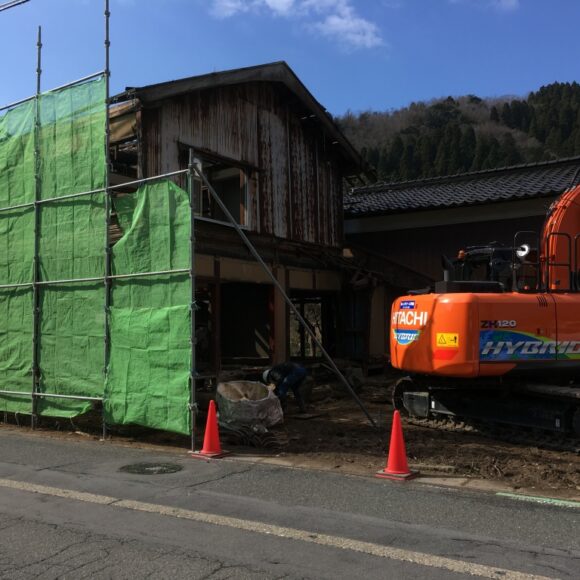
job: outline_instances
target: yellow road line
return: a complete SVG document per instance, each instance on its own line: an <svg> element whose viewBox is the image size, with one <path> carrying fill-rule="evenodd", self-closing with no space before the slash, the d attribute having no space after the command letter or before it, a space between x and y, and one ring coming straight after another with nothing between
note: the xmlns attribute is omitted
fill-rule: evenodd
<svg viewBox="0 0 580 580"><path fill-rule="evenodd" d="M512 570L499 568L402 549L325 534L319 534L309 531L285 527L249 520L234 518L162 505L123 499L5 479L0 479L0 487L83 502L104 505L136 511L189 520L205 524L220 526L314 544L332 548L340 549L452 572L486 578L502 580L549 580L548 577L528 574Z"/></svg>

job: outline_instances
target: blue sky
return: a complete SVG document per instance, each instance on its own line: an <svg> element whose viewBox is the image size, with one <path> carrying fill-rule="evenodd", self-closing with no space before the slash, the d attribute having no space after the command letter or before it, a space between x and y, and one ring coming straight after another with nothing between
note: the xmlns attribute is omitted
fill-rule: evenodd
<svg viewBox="0 0 580 580"><path fill-rule="evenodd" d="M412 102L450 95L476 94L480 96L522 95L550 82L580 80L578 68L580 7L579 0L111 0L112 91L188 76L285 59L315 96L331 113L398 108ZM43 26L43 86L44 90L103 69L103 0L31 0L26 4L0 13L0 104L29 96L35 89L36 27Z"/></svg>

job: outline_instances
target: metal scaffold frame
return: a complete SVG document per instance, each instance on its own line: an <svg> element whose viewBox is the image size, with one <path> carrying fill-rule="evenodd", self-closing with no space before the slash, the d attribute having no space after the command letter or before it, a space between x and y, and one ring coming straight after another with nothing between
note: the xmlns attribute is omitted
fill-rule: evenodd
<svg viewBox="0 0 580 580"><path fill-rule="evenodd" d="M40 344L40 287L45 286L94 282L102 282L105 287L104 320L104 357L103 374L105 379L110 360L111 349L110 338L110 312L113 280L131 279L160 276L188 275L191 287L190 298L191 323L190 330L191 359L190 364L190 400L188 406L191 417L191 450L195 450L195 423L197 408L195 392L196 370L195 335L195 235L194 231L195 211L193 169L191 165L186 169L130 181L114 186L110 184L111 161L110 156L110 123L108 110L110 102L110 0L104 0L105 32L105 69L54 88L50 92L61 90L104 76L105 80L105 104L107 112L105 116L105 187L56 197L41 199L40 154L40 120L42 37L41 27L38 28L37 48L36 95L0 107L0 112L6 111L28 102L35 100L34 117L34 158L35 194L33 202L1 207L0 212L7 212L19 209L32 209L34 213L34 236L33 281L24 283L0 284L0 289L31 288L33 295L32 386L30 393L0 388L0 395L31 398L31 427L35 427L38 423L37 400L42 397L104 403L104 397L44 393L40 391L40 368L39 364ZM188 183L190 231L189 268L182 268L112 275L112 251L110 234L113 193L117 190L131 188L183 175ZM40 234L40 209L43 205L89 197L103 192L105 201L105 235L104 244L105 266L103 276L49 280L42 280L40 274L39 242ZM104 440L108 434L103 404L102 415L102 436Z"/></svg>
<svg viewBox="0 0 580 580"><path fill-rule="evenodd" d="M42 30L38 28L37 49L36 92L34 96L0 107L0 113L35 99L34 116L34 201L0 208L0 212L31 208L34 213L34 248L32 281L9 284L0 284L0 289L30 288L33 296L32 383L30 392L0 389L0 395L31 398L31 427L35 427L38 422L38 400L42 398L67 399L102 403L102 438L107 439L107 427L105 409L105 394L100 397L41 392L40 345L40 291L42 287L63 284L102 283L104 287L103 385L105 386L111 358L111 307L113 284L115 280L163 276L188 275L190 286L189 308L190 318L189 340L191 352L189 367L189 409L191 424L191 450L195 451L196 419L198 408L196 398L196 383L198 379L196 351L196 282L195 251L196 189L200 183L204 184L214 201L237 232L252 255L264 270L275 288L280 292L288 307L315 343L335 374L374 427L375 422L318 338L304 319L284 289L223 202L200 167L191 149L187 169L112 185L110 181L111 170L110 143L111 136L109 115L110 95L110 0L104 0L105 69L48 91L53 92L75 86L103 76L105 82L104 187L87 191L71 193L59 197L41 198L40 104L41 98ZM123 189L125 194L133 194L126 189L180 176L186 177L189 202L189 267L123 274L112 274L112 248L110 231L112 223L112 202L115 191ZM104 194L104 270L102 276L46 280L41 279L39 241L41 234L41 208L45 205L90 197L98 194Z"/></svg>

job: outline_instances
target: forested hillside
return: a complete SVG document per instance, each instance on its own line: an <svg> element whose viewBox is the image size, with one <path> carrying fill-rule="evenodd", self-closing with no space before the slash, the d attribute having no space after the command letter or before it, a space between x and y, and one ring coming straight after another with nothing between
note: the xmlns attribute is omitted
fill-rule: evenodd
<svg viewBox="0 0 580 580"><path fill-rule="evenodd" d="M537 161L555 159L580 154L580 84L575 83L556 83L543 87L524 98L482 99L474 95L436 100L428 103L413 103L407 108L385 112L348 113L337 120L347 136L368 162L375 167L380 180L405 180L453 174Z"/></svg>

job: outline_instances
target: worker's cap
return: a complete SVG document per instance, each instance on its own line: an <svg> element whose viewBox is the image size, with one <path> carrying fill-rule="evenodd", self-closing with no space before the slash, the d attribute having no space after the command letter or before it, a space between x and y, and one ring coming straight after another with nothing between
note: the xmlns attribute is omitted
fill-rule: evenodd
<svg viewBox="0 0 580 580"><path fill-rule="evenodd" d="M263 372L262 377L263 382L267 384L268 382L268 377L271 370L270 367Z"/></svg>

